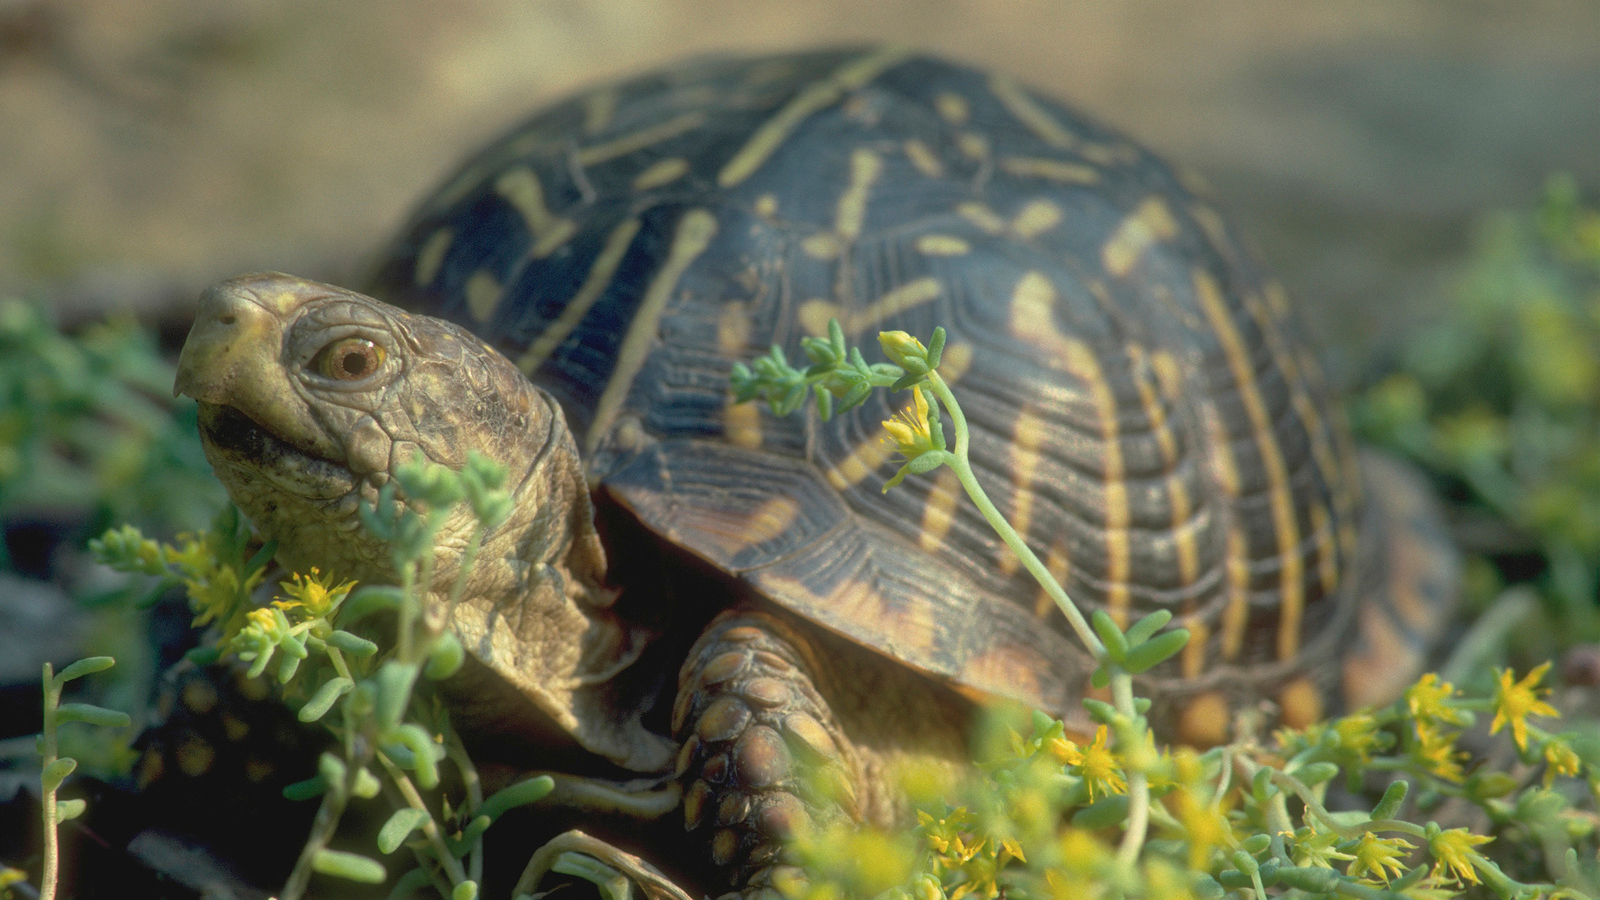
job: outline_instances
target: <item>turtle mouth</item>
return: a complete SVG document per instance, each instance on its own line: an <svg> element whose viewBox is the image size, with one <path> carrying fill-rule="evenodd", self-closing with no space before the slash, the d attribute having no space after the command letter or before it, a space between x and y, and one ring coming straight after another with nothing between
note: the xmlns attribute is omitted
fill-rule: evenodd
<svg viewBox="0 0 1600 900"><path fill-rule="evenodd" d="M277 488L306 498L333 499L351 493L358 479L343 462L312 454L275 434L245 413L233 406L200 402L199 428L203 442L214 464L224 463L231 469L264 477Z"/></svg>

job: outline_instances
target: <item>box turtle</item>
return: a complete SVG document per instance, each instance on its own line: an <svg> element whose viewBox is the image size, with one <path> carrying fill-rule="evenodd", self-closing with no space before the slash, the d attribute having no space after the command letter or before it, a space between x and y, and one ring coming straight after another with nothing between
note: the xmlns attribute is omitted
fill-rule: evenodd
<svg viewBox="0 0 1600 900"><path fill-rule="evenodd" d="M517 512L489 536L453 625L480 665L452 693L464 721L537 766L682 788L667 801L732 888L757 893L780 871L780 837L810 818L893 819L898 806L887 772L905 758L962 759L972 698L1007 698L1076 720L1092 663L1056 611L944 472L879 491L896 466L879 424L909 398L884 392L829 422L733 401L729 367L776 344L792 352L836 318L854 344L884 329L949 329L943 371L968 412L974 466L1001 508L1080 603L1126 622L1161 608L1194 633L1187 650L1143 680L1158 731L1197 743L1223 741L1239 711L1264 710L1303 724L1325 707L1387 698L1412 676L1455 599L1455 564L1426 491L1396 464L1355 448L1284 290L1245 251L1235 227L1185 177L1130 140L1000 76L891 47L698 61L586 92L539 113L468 162L426 201L375 270L366 295L273 273L239 277L208 289L181 358L177 389L201 402L202 438L219 477L285 565L376 583L390 580L386 552L358 527L357 506L414 454L457 468L474 448L508 466ZM447 590L460 540L446 538L437 575Z"/></svg>

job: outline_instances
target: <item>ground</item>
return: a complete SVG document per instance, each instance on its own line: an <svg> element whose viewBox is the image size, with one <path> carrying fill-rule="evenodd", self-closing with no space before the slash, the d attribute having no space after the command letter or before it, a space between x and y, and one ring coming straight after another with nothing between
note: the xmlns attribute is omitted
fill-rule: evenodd
<svg viewBox="0 0 1600 900"><path fill-rule="evenodd" d="M1287 4L1277 0L1064 3L1059 0L697 0L454 0L276 0L0 0L0 291L42 294L71 320L104 308L133 306L181 320L200 286L242 271L270 268L335 280L351 280L413 204L464 154L549 97L688 54L887 40L909 42L976 64L999 66L1121 128L1206 176L1310 308L1315 325L1343 355L1347 377L1387 333L1444 312L1438 273L1464 251L1469 222L1485 208L1525 204L1551 169L1572 170L1590 188L1600 183L1600 20L1590 1L1357 0L1334 4Z"/></svg>

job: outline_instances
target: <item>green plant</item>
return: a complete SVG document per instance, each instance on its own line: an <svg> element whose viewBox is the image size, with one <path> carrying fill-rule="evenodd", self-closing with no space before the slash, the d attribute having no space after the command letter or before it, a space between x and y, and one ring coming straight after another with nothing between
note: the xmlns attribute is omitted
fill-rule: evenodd
<svg viewBox="0 0 1600 900"><path fill-rule="evenodd" d="M42 760L41 787L41 814L44 842L40 897L44 900L54 900L59 873L59 824L81 816L87 804L81 799L57 800L57 791L78 766L76 758L60 755L59 726L76 722L123 729L132 723L125 713L90 704L61 702L63 690L69 681L113 668L116 660L101 655L80 660L69 665L57 676L47 661L43 667L44 704L43 729L38 738L38 750Z"/></svg>
<svg viewBox="0 0 1600 900"><path fill-rule="evenodd" d="M101 528L112 522L137 521L164 531L200 527L223 502L222 492L210 474L195 436L194 407L176 405L169 399L174 369L157 353L152 336L128 318L93 324L72 337L63 333L36 307L17 299L0 299L0 519L32 507L70 511ZM10 563L0 545L0 568Z"/></svg>
<svg viewBox="0 0 1600 900"><path fill-rule="evenodd" d="M1433 474L1454 504L1459 534L1472 554L1473 598L1482 606L1494 600L1508 584L1526 584L1536 589L1551 628L1522 629L1525 655L1535 660L1557 649L1555 633L1579 640L1600 640L1600 451L1600 243L1600 209L1583 202L1571 177L1552 177L1536 209L1488 216L1478 228L1473 256L1459 283L1459 300L1447 318L1410 336L1390 372L1358 397L1352 407L1354 425L1365 438L1418 461Z"/></svg>
<svg viewBox="0 0 1600 900"><path fill-rule="evenodd" d="M919 808L915 836L841 827L802 837L797 847L810 872L805 900L845 898L1086 897L1218 898L1234 893L1244 896L1449 897L1480 884L1501 898L1600 895L1600 868L1594 861L1595 818L1551 788L1556 778L1586 777L1591 788L1600 783L1600 771L1580 755L1577 734L1553 734L1529 723L1529 716L1555 716L1538 686L1548 663L1519 680L1502 670L1493 697L1467 698L1434 675L1423 676L1395 705L1277 734L1267 747L1250 740L1201 753L1184 748L1159 752L1142 717L1149 701L1134 697L1131 676L1179 651L1188 637L1181 629L1158 634L1168 617L1153 614L1124 632L1102 613L1087 622L984 495L966 459L966 420L938 370L944 335L938 328L927 346L901 331L878 335L888 363L868 365L833 322L826 337L801 342L811 364L805 371L790 366L780 348L733 372L733 390L741 401L764 396L780 414L794 411L813 395L824 417L864 401L874 387L913 391L911 406L883 424L906 462L884 488L948 464L989 522L1052 596L1098 663L1095 683L1112 685L1113 703L1082 701L1099 728L1089 742L1069 738L1062 723L1036 712L1029 723L1003 722L990 729L989 749L977 760L983 776L955 785L907 785ZM1480 849L1496 838L1461 827L1445 828L1424 814L1447 799L1477 807L1505 838L1522 837L1510 859L1540 859L1530 870L1545 876L1519 882ZM1457 741L1477 713L1494 712L1491 734L1508 727L1526 768L1520 776L1470 767ZM1386 779L1389 785L1372 808L1335 811L1327 806L1328 789L1342 775L1347 789L1357 792L1368 779ZM1408 819L1399 816L1413 784L1421 789ZM946 444L940 407L951 416L956 440ZM1528 783L1542 767L1543 785Z"/></svg>
<svg viewBox="0 0 1600 900"><path fill-rule="evenodd" d="M463 664L464 650L447 627L448 615L426 615L424 586L431 585L435 535L458 504L466 503L479 523L464 553L449 606L457 601L482 535L506 516L511 500L500 487L504 471L475 455L461 472L420 464L401 467L381 491L375 507L362 508L363 525L392 546L396 585L336 583L315 570L281 581L282 594L268 606L257 606L251 599L274 549L268 545L247 558L248 530L231 507L212 530L168 545L150 540L128 525L92 543L97 558L115 569L163 577L186 586L197 625L215 625L214 637L200 655L201 662L228 656L247 666L250 677L271 673L302 722L322 722L336 738L339 750L320 756L317 776L285 791L297 800L321 797L321 805L298 862L279 897L301 897L313 872L365 883L382 883L391 873L377 858L329 847L343 813L353 800L370 800L387 788L397 805L378 834L377 849L385 856L406 845L417 864L395 882L397 895L427 884L453 900L475 897L482 877L482 835L498 816L513 807L539 800L553 787L549 777L530 778L483 798L475 769L441 706L416 692L418 681L447 678ZM453 815L428 797L441 784L440 764L449 761L464 794ZM392 614L395 624L386 647L349 629L380 611Z"/></svg>

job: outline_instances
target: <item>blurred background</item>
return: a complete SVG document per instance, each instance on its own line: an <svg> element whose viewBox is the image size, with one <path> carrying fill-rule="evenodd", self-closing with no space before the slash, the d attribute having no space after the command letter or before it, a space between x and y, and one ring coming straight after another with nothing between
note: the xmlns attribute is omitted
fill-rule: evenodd
<svg viewBox="0 0 1600 900"><path fill-rule="evenodd" d="M1450 658L1460 679L1511 643L1524 663L1552 658L1576 642L1600 640L1600 180L1600 0L1349 0L1332 4L1269 0L692 0L0 0L0 865L25 859L40 711L39 664L106 652L119 661L91 698L139 716L157 673L187 645L190 611L175 594L146 613L153 589L94 563L85 541L127 521L160 538L204 525L223 501L195 440L193 402L169 403L172 369L145 328L157 328L170 358L206 283L250 270L277 269L334 282L354 282L408 213L460 160L544 103L577 89L696 53L750 53L823 44L898 41L1013 74L1201 174L1299 298L1339 382L1360 389L1351 414L1362 436L1423 464L1451 508L1451 533L1468 553L1467 597L1481 617ZM126 771L133 728L111 739L86 733L73 751L87 773ZM1600 686L1600 642L1559 670L1570 683Z"/></svg>
<svg viewBox="0 0 1600 900"><path fill-rule="evenodd" d="M1600 184L1600 11L1594 0L1380 0L1307 5L1270 0L1066 3L1061 0L448 0L0 0L0 293L45 298L68 323L105 309L129 308L178 320L204 283L265 267L347 281L456 161L550 97L686 55L884 40L913 43L970 63L1005 69L1202 173L1285 277L1348 369L1385 334L1443 315L1439 278L1466 250L1469 225L1482 210L1528 204L1549 172L1569 170L1583 187Z"/></svg>

